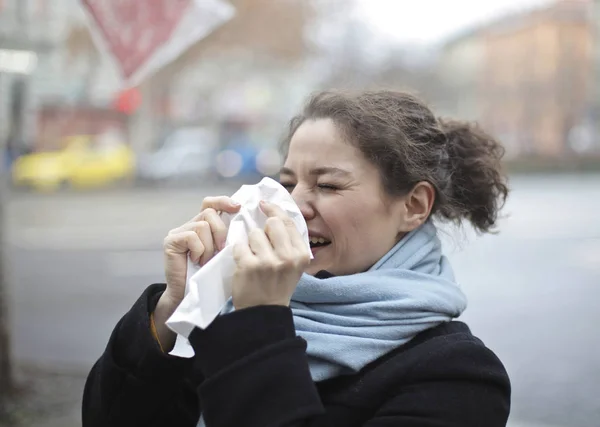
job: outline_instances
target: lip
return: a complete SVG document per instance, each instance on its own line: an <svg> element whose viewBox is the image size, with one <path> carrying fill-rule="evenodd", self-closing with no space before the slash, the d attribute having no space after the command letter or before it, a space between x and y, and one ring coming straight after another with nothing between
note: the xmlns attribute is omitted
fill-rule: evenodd
<svg viewBox="0 0 600 427"><path fill-rule="evenodd" d="M326 246L315 247L311 247L311 251L314 257L317 253L323 249L327 248L330 245L324 245Z"/></svg>

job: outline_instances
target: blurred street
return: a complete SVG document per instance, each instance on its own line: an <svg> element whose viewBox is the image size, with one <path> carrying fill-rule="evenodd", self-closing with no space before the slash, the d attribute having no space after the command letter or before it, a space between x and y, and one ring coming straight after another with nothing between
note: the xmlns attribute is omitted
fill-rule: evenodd
<svg viewBox="0 0 600 427"><path fill-rule="evenodd" d="M600 292L600 175L591 176L515 177L511 183L514 189L498 236L476 238L467 232L448 231L447 245L457 273L470 299L470 305L464 317L473 329L500 357L509 371L514 389L513 418L537 425L580 427L595 426L600 415L600 366L598 362L600 340L591 340L600 321L598 306ZM124 190L75 195L67 193L51 196L19 194L14 197L9 207L8 226L11 308L15 358L21 364L41 366L48 371L86 372L100 354L114 325L148 284L162 280L161 241L167 231L196 214L204 195L231 194L237 188L224 186L191 190Z"/></svg>

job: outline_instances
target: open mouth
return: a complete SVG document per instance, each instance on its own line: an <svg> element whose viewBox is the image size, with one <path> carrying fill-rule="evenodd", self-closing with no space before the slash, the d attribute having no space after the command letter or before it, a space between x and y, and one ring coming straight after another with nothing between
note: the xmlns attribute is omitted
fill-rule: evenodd
<svg viewBox="0 0 600 427"><path fill-rule="evenodd" d="M311 249L313 248L317 248L326 246L330 244L331 242L321 237L310 237L310 245Z"/></svg>

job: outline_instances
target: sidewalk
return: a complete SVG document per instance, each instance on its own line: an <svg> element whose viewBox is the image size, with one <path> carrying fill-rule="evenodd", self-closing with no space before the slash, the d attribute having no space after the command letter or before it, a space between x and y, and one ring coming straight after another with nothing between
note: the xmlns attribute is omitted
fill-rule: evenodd
<svg viewBox="0 0 600 427"><path fill-rule="evenodd" d="M86 377L85 373L53 373L38 368L22 367L17 370L17 399L11 404L9 409L13 419L4 424L0 419L0 427L81 427L81 400Z"/></svg>

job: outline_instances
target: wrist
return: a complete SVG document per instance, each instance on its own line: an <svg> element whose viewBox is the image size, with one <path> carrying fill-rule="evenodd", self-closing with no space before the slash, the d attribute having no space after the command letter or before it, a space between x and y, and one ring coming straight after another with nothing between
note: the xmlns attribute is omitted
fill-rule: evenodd
<svg viewBox="0 0 600 427"><path fill-rule="evenodd" d="M175 343L176 334L167 327L165 323L169 319L176 309L180 302L175 299L166 290L159 299L152 315L153 317L154 325L156 333L160 346L165 353L171 351Z"/></svg>
<svg viewBox="0 0 600 427"><path fill-rule="evenodd" d="M183 300L183 296L180 297L175 295L170 291L168 287L161 295L157 304L157 309L160 304L160 308L169 311L169 316L173 313L182 301Z"/></svg>

